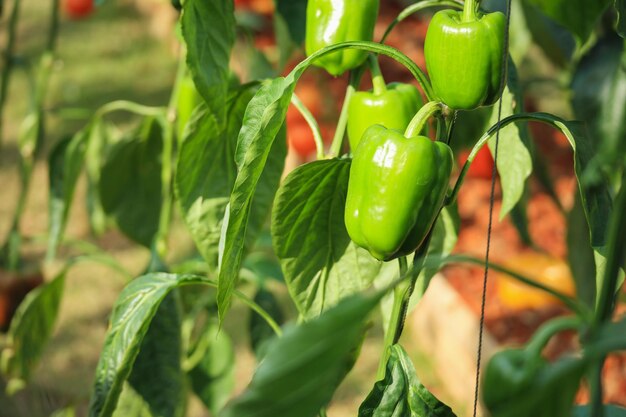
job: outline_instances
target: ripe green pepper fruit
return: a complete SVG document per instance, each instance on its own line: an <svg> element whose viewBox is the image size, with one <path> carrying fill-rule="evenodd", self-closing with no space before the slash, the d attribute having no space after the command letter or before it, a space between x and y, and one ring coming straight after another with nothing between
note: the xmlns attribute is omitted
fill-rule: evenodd
<svg viewBox="0 0 626 417"><path fill-rule="evenodd" d="M377 259L386 261L413 253L426 238L443 204L452 170L453 155L449 146L441 142L434 142L423 136L404 135L399 131L388 129L380 125L373 125L367 129L353 155L345 211L345 223L349 235L356 244L368 250Z"/></svg>
<svg viewBox="0 0 626 417"><path fill-rule="evenodd" d="M553 363L549 363L543 358L524 349L510 349L496 353L487 365L483 380L482 394L485 406L492 417L571 417L574 399L579 387L581 378L585 369L584 363L581 359L572 357L563 358Z"/></svg>
<svg viewBox="0 0 626 417"><path fill-rule="evenodd" d="M351 149L354 151L367 128L375 124L379 124L389 129L404 131L415 114L423 104L419 90L411 84L393 83L386 85L379 71L373 69L373 91L360 91L353 94L348 105L348 114L347 131Z"/></svg>
<svg viewBox="0 0 626 417"><path fill-rule="evenodd" d="M450 108L468 110L493 104L499 98L501 78L503 69L502 63L504 50L504 39L506 19L502 13L496 12L482 15L476 12L473 0L465 0L464 11L444 10L437 12L433 17L428 27L424 49L427 68L434 92L440 100Z"/></svg>
<svg viewBox="0 0 626 417"><path fill-rule="evenodd" d="M309 0L307 4L305 48L307 56L327 46L347 41L371 41L373 37L373 31L377 19L379 7L379 0ZM324 56L312 63L325 69L333 76L341 75L346 71L357 67L363 63L367 57L367 52L354 49L344 49Z"/></svg>

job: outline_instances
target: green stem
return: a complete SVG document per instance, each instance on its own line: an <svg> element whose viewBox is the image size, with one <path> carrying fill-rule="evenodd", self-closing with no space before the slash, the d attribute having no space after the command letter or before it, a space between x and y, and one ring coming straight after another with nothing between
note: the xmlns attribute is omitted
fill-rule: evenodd
<svg viewBox="0 0 626 417"><path fill-rule="evenodd" d="M387 28L380 42L383 45L388 36L395 27L398 24L408 17L424 9L436 7L438 8L443 7L454 8L459 10L463 10L463 4L461 1L453 0L422 0L410 5L400 12L396 18Z"/></svg>
<svg viewBox="0 0 626 417"><path fill-rule="evenodd" d="M410 285L409 281L404 280L401 283L394 287L394 293L393 305L389 322L385 334L383 348L383 353L380 359L377 372L377 380L382 380L385 375L386 365L389 355L389 350L391 346L396 343L396 336L397 330L402 319L403 306L405 295ZM404 277L407 272L407 257L398 258L399 266L399 276Z"/></svg>
<svg viewBox="0 0 626 417"><path fill-rule="evenodd" d="M167 110L162 107L154 107L142 105L134 102L123 100L117 100L105 104L97 110L94 115L94 119L100 118L109 113L117 111L126 111L144 116L154 116L161 117L165 114L167 114Z"/></svg>
<svg viewBox="0 0 626 417"><path fill-rule="evenodd" d="M419 135L427 124L429 118L437 113L441 112L443 105L439 102L432 101L427 103L418 111L409 124L405 132L405 137L410 138Z"/></svg>
<svg viewBox="0 0 626 417"><path fill-rule="evenodd" d="M348 109L351 98L359 84L362 74L361 70L357 69L350 72L350 81L346 91L342 108L333 139L330 149L330 153L331 157L338 157L341 152L347 124L348 116Z"/></svg>
<svg viewBox="0 0 626 417"><path fill-rule="evenodd" d="M510 124L527 121L535 121L544 123L560 129L558 123L566 123L561 119L552 115L544 113L520 113L502 119L499 124L494 125L477 141L463 166L452 192L446 199L445 206L449 205L454 203L458 195L459 190L472 163L480 150L495 134L498 129L503 129Z"/></svg>
<svg viewBox="0 0 626 417"><path fill-rule="evenodd" d="M319 126L315 118L298 97L294 92L291 98L291 102L303 117L312 131L316 147L317 156L317 160L324 159L324 146L323 139L321 135Z"/></svg>
<svg viewBox="0 0 626 417"><path fill-rule="evenodd" d="M476 20L476 9L477 1L475 0L465 0L463 7L463 10L462 21L467 23L468 22L472 22Z"/></svg>
<svg viewBox="0 0 626 417"><path fill-rule="evenodd" d="M537 330L532 337L526 348L533 356L540 356L542 351L552 337L556 334L564 330L577 329L583 324L581 318L574 316L563 317L557 318L546 323Z"/></svg>
<svg viewBox="0 0 626 417"><path fill-rule="evenodd" d="M7 31L7 43L3 58L3 70L0 79L0 149L3 141L4 112L4 108L6 100L11 73L13 69L13 58L15 47L17 28L17 24L19 20L20 0L14 0L11 14L9 20Z"/></svg>
<svg viewBox="0 0 626 417"><path fill-rule="evenodd" d="M394 48L374 42L360 41L349 41L335 44L326 47L312 54L304 60L299 63L288 75L286 79L293 79L297 80L306 69L316 60L322 57L342 49L354 49L361 50L381 55L385 55L393 59L408 69L420 85L426 97L426 101L434 101L434 93L432 87L425 74L412 60L400 51Z"/></svg>
<svg viewBox="0 0 626 417"><path fill-rule="evenodd" d="M376 95L380 95L384 94L387 90L386 82L385 81L380 68L377 56L371 53L368 58L369 65L372 78L373 92Z"/></svg>
<svg viewBox="0 0 626 417"><path fill-rule="evenodd" d="M608 249L607 261L605 273L596 307L595 325L597 326L611 319L614 309L618 281L621 267L624 263L626 254L626 249L624 239L626 235L626 171L624 171L622 177L622 181L620 190L614 202L614 207L612 211L612 218L609 226Z"/></svg>
<svg viewBox="0 0 626 417"><path fill-rule="evenodd" d="M596 363L594 363L588 375L590 388L591 412L590 416L597 417L603 417L604 414L603 397L602 371L605 358L603 355Z"/></svg>
<svg viewBox="0 0 626 417"><path fill-rule="evenodd" d="M162 187L162 203L159 221L159 225L155 240L155 248L158 255L165 260L168 245L167 241L171 222L171 214L173 203L172 189L174 148L175 136L174 132L177 115L177 106L180 89L180 84L184 78L186 66L184 54L180 53L178 61L178 67L175 81L168 105L165 117L161 116L160 119L164 133L163 138L162 169L161 173Z"/></svg>

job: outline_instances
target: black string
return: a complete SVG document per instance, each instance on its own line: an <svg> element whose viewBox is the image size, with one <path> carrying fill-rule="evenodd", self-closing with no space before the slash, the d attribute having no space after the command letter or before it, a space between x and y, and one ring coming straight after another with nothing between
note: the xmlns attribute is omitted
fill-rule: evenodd
<svg viewBox="0 0 626 417"><path fill-rule="evenodd" d="M501 95L498 106L498 114L496 138L491 183L489 213L485 259L480 316L479 335L476 369L475 390L474 394L473 417L476 417L477 413L480 375L485 315L486 296L488 279L489 265L489 258L491 241L493 214L493 210L495 202L495 194L496 174L499 140L502 111L502 93L506 84L507 76L508 45L509 41L509 32L511 9L511 0L507 0L506 18L506 22L504 38L504 49L502 59L502 66L503 74L501 78L500 85Z"/></svg>

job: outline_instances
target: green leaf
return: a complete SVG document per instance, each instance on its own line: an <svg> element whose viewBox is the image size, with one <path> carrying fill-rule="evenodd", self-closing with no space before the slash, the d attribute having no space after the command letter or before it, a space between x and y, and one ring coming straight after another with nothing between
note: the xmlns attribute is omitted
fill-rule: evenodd
<svg viewBox="0 0 626 417"><path fill-rule="evenodd" d="M29 293L19 306L12 320L7 337L7 343L2 353L2 372L10 379L19 383L27 382L33 369L38 362L51 335L57 318L65 284L65 271L63 271L51 281L38 287Z"/></svg>
<svg viewBox="0 0 626 417"><path fill-rule="evenodd" d="M604 417L626 417L626 409L618 406L610 405L605 405L603 413ZM574 406L573 417L589 417L591 412L589 405Z"/></svg>
<svg viewBox="0 0 626 417"><path fill-rule="evenodd" d="M212 269L216 269L218 262L218 246L222 230L223 220L237 173L234 157L237 144L237 136L240 131L245 110L257 87L255 83L235 92L228 102L227 109L227 123L222 126L212 112L206 107L201 107L194 115L189 125L179 153L175 182L176 193L182 209L187 226L199 250ZM284 167L284 161L286 154L286 140L277 140L274 144L264 170L254 194L251 210L251 220L248 225L245 248L250 247L265 222ZM284 131L279 136L283 137Z"/></svg>
<svg viewBox="0 0 626 417"><path fill-rule="evenodd" d="M217 324L211 323L201 337L207 346L203 356L199 363L189 371L190 382L193 390L207 408L211 411L212 415L216 415L226 403L230 396L235 384L235 354L232 342L224 331L219 331Z"/></svg>
<svg viewBox="0 0 626 417"><path fill-rule="evenodd" d="M402 347L398 344L391 346L390 356L387 362L385 378L375 384L373 389L359 408L358 417L456 417L451 408L440 401L422 385L417 377L415 369L410 359Z"/></svg>
<svg viewBox="0 0 626 417"><path fill-rule="evenodd" d="M279 15L285 21L292 39L297 45L301 45L305 39L305 31L307 0L275 0L276 6L275 14Z"/></svg>
<svg viewBox="0 0 626 417"><path fill-rule="evenodd" d="M369 314L380 300L382 292L366 295L358 294L343 300L336 306L314 319L297 326L292 325L286 328L282 337L273 340L267 350L267 354L257 369L249 386L242 394L227 405L219 417L313 417L318 415L319 410L329 402L335 390L353 364L355 354L362 340Z"/></svg>
<svg viewBox="0 0 626 417"><path fill-rule="evenodd" d="M619 159L626 151L626 103L624 99L626 95L626 52L623 39L611 32L599 40L580 62L573 77L572 86L573 93L572 104L577 118L586 122L597 141L596 149L600 152L599 156L601 165L612 165L615 158ZM608 169L611 174L619 170Z"/></svg>
<svg viewBox="0 0 626 417"><path fill-rule="evenodd" d="M350 165L350 160L332 159L305 164L292 171L280 188L276 198L272 221L272 232L275 251L280 260L286 282L292 298L304 318L311 318L317 316L346 296L361 291L369 286L378 273L381 264L372 257L367 251L356 246L349 238L344 221L344 215Z"/></svg>
<svg viewBox="0 0 626 417"><path fill-rule="evenodd" d="M128 284L121 293L114 306L110 320L111 324L106 337L96 371L93 393L90 403L89 412L89 417L107 417L111 416L115 408L125 380L130 376L133 366L152 321L163 299L175 288L185 285L211 283L207 278L191 275L177 275L162 273L151 273L135 279Z"/></svg>
<svg viewBox="0 0 626 417"><path fill-rule="evenodd" d="M275 0L274 29L276 39L280 54L280 68L286 64L294 50L303 44L305 39L306 14L307 0Z"/></svg>
<svg viewBox="0 0 626 417"><path fill-rule="evenodd" d="M185 0L182 18L182 32L187 48L187 63L191 71L197 89L221 124L224 119L225 113L225 103L228 89L229 61L231 52L235 39L235 29L234 6L232 0Z"/></svg>
<svg viewBox="0 0 626 417"><path fill-rule="evenodd" d="M48 255L49 259L53 259L57 248L62 240L77 181L84 165L87 144L90 133L86 131L80 131L74 137L61 141L52 151L49 158L49 184L50 188L49 195Z"/></svg>
<svg viewBox="0 0 626 417"><path fill-rule="evenodd" d="M626 38L626 0L615 0L615 8L617 11L618 15L617 30L619 34L622 38Z"/></svg>
<svg viewBox="0 0 626 417"><path fill-rule="evenodd" d="M125 382L118 402L114 412L113 413L113 417L155 417L150 410L150 406L142 396L138 394L128 382Z"/></svg>
<svg viewBox="0 0 626 417"><path fill-rule="evenodd" d="M519 203L524 194L526 181L532 171L532 159L529 150L529 139L527 126L509 125L500 130L497 157L497 168L499 175L503 194L500 215L501 220ZM523 100L518 81L517 71L513 62L509 59L507 84L502 96L502 119L508 116L521 113ZM495 125L498 120L499 103L493 106L493 113L487 125ZM489 141L490 152L495 156L496 136Z"/></svg>
<svg viewBox="0 0 626 417"><path fill-rule="evenodd" d="M596 262L594 256L594 251L591 245L589 228L581 202L580 194L576 193L575 201L567 219L567 236L568 258L569 263L576 286L576 296L592 309L595 305L596 301L596 288L604 274L604 268L596 269Z"/></svg>
<svg viewBox="0 0 626 417"><path fill-rule="evenodd" d="M162 199L161 175L163 140L161 124L152 118L146 118L139 128L130 136L113 145L102 167L99 187L100 197L103 207L107 214L113 217L117 225L124 234L136 242L149 248L158 229Z"/></svg>
<svg viewBox="0 0 626 417"><path fill-rule="evenodd" d="M212 268L217 268L218 246L222 225L222 221L237 172L234 157L237 136L245 108L254 91L248 90L229 102L228 123L224 126L220 125L214 113L204 106L197 110L188 125L179 153L175 181L175 190L182 209L187 227L199 251Z"/></svg>
<svg viewBox="0 0 626 417"><path fill-rule="evenodd" d="M458 211L458 207L455 205L443 207L436 221L425 257L425 265L418 278L417 282L421 287L416 289L417 294L423 295L427 289L432 279L442 266L430 262L431 259L439 259L450 254L456 245L458 238L461 224L461 220Z"/></svg>
<svg viewBox="0 0 626 417"><path fill-rule="evenodd" d="M585 43L593 30L600 17L610 4L612 0L597 0L593 1L583 0L526 0L530 3L536 6L545 14L568 29L577 37L579 44Z"/></svg>
<svg viewBox="0 0 626 417"><path fill-rule="evenodd" d="M553 20L548 18L535 7L524 2L520 2L521 7L520 14L523 14L528 29L532 36L532 41L542 49L545 54L553 63L562 68L566 68L570 63L573 55L576 49L576 41L572 33L562 26L558 24ZM525 55L521 55L517 62L521 62Z"/></svg>
<svg viewBox="0 0 626 417"><path fill-rule="evenodd" d="M265 356L268 341L272 339L275 335L274 331L267 323L264 319L257 314L251 314L249 322L250 341L252 349L259 360ZM285 318L277 299L270 291L260 288L254 298L254 301L262 308L280 325L284 323Z"/></svg>
<svg viewBox="0 0 626 417"><path fill-rule="evenodd" d="M157 417L164 416L181 417L184 413L186 398L186 392L183 372L181 368L182 345L181 340L181 321L174 293L165 297L158 309L141 344L139 352L128 380L129 389L124 389L120 398L120 404L126 403L125 395L128 393L133 397L129 403L135 403L139 399L141 404L145 405L147 415ZM135 417L126 409L117 409L113 416L126 417ZM155 383L156 381L166 382L168 383Z"/></svg>
<svg viewBox="0 0 626 417"><path fill-rule="evenodd" d="M268 160L276 138L283 125L287 110L295 85L293 72L287 79L281 77L265 83L248 104L239 136L235 156L238 172L231 195L225 225L220 243L223 247L220 258L219 286L217 296L220 321L224 317L229 307L231 299L239 274L245 249L246 233L250 217L250 212L256 190Z"/></svg>

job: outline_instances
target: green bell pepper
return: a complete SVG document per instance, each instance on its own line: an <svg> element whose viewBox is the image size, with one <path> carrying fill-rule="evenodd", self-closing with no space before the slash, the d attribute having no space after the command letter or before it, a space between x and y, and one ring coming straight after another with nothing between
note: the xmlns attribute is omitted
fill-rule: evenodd
<svg viewBox="0 0 626 417"><path fill-rule="evenodd" d="M403 131L408 125L412 118L423 104L419 90L411 84L393 83L385 85L383 80L381 85L374 82L374 87L372 91L360 91L353 94L348 105L348 114L347 131L351 150L355 151L360 140L367 128L375 124L379 124L387 128Z"/></svg>
<svg viewBox="0 0 626 417"><path fill-rule="evenodd" d="M579 387L581 378L585 370L585 363L579 358L569 357L560 359L553 363L549 363L536 353L532 353L525 349L510 349L496 353L489 362L485 370L482 388L483 402L492 417L571 417L574 399Z"/></svg>
<svg viewBox="0 0 626 417"><path fill-rule="evenodd" d="M428 27L424 49L427 68L434 92L441 101L452 109L460 109L469 110L493 104L499 98L501 79L503 68L504 41L506 18L502 13L496 12L483 15L477 12L473 0L466 0L463 12L444 10L437 12L433 17Z"/></svg>
<svg viewBox="0 0 626 417"><path fill-rule="evenodd" d="M327 46L347 41L372 41L373 33L379 10L379 0L309 0L307 4L305 47L307 56ZM346 71L357 67L363 63L367 57L367 52L354 49L344 49L324 56L316 60L313 64L324 68L333 76L341 75Z"/></svg>
<svg viewBox="0 0 626 417"><path fill-rule="evenodd" d="M440 211L447 191L453 164L453 155L449 146L441 142L434 142L423 136L413 136L410 124L405 137L400 131L388 129L380 125L373 125L367 129L353 155L345 211L345 223L349 235L356 244L368 250L377 259L386 261L413 253L425 239ZM422 130L416 129L415 134Z"/></svg>

